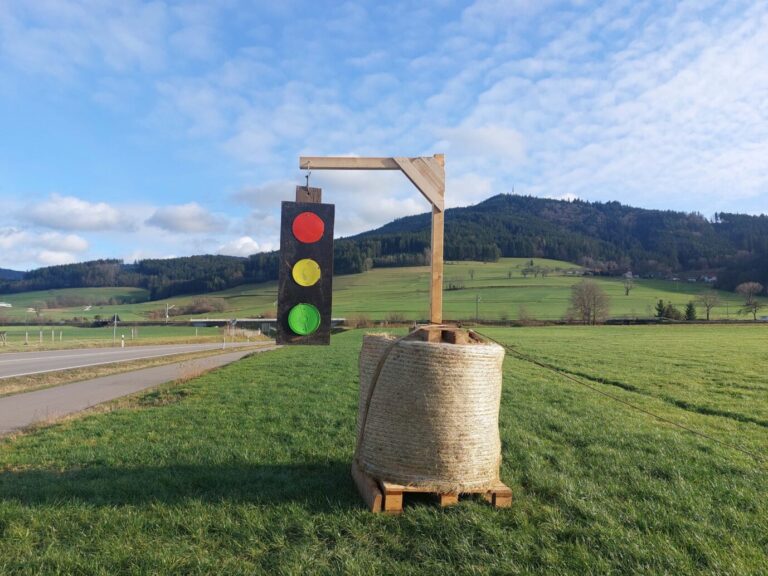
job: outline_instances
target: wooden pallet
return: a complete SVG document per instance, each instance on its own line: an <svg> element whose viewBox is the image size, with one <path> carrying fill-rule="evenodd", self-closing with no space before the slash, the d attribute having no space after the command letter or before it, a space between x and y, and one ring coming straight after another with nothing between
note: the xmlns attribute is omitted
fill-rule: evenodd
<svg viewBox="0 0 768 576"><path fill-rule="evenodd" d="M360 494L369 510L375 513L400 514L403 510L404 494L409 493L430 494L437 497L442 507L458 504L460 494L454 493L438 493L417 487L395 484L375 479L360 469L357 463L352 463L352 475ZM471 491L461 494L479 494L496 508L506 508L511 506L512 500L512 491L500 480L493 488Z"/></svg>

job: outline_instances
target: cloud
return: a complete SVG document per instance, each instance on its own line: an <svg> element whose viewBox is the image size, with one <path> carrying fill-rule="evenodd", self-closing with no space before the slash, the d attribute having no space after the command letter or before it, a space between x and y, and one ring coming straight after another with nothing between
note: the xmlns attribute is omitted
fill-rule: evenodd
<svg viewBox="0 0 768 576"><path fill-rule="evenodd" d="M272 250L272 246L259 244L258 242L249 236L242 236L221 245L217 250L217 254L236 256L247 256L261 252Z"/></svg>
<svg viewBox="0 0 768 576"><path fill-rule="evenodd" d="M281 201L293 201L295 198L296 181L281 180L279 181L269 181L257 186L248 186L230 196L234 201L252 206L261 209L258 211L279 209ZM309 184L314 187L314 181Z"/></svg>
<svg viewBox="0 0 768 576"><path fill-rule="evenodd" d="M512 192L513 183L509 188L500 188L493 177L474 172L463 172L456 176L452 176L452 171L449 164L446 176L446 207L450 208L460 206L466 206L475 204L497 193L502 193Z"/></svg>
<svg viewBox="0 0 768 576"><path fill-rule="evenodd" d="M195 202L158 208L152 216L147 220L146 224L174 233L193 234L220 232L225 231L228 227L228 220L223 216L211 213Z"/></svg>
<svg viewBox="0 0 768 576"><path fill-rule="evenodd" d="M44 266L52 266L73 263L77 261L77 256L72 253L63 251L43 250L37 253L35 259Z"/></svg>
<svg viewBox="0 0 768 576"><path fill-rule="evenodd" d="M119 71L133 68L155 70L163 66L165 59L165 38L169 25L168 13L163 3L147 3L131 0L124 1L117 7L93 0L79 2L23 2L11 3L0 10L0 50L7 60L24 71L62 78L72 77L77 71L102 66Z"/></svg>
<svg viewBox="0 0 768 576"><path fill-rule="evenodd" d="M127 217L116 208L104 202L91 203L75 197L52 194L48 200L26 206L20 216L26 220L36 225L60 230L83 231L105 231L121 229L132 226Z"/></svg>
<svg viewBox="0 0 768 576"><path fill-rule="evenodd" d="M88 242L82 237L72 234L62 234L54 232L41 233L13 228L0 229L0 267L28 266L32 264L53 265L68 263L78 261L89 248Z"/></svg>
<svg viewBox="0 0 768 576"><path fill-rule="evenodd" d="M520 132L514 129L497 124L488 124L480 126L464 126L453 128L443 128L437 130L438 135L442 138L434 147L456 155L466 164L472 161L475 165L501 162L513 165L521 163L525 158L525 150L524 139Z"/></svg>

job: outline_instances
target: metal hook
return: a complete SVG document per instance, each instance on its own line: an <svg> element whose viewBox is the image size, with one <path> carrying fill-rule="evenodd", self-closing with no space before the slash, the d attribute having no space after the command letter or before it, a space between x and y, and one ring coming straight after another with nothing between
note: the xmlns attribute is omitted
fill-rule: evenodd
<svg viewBox="0 0 768 576"><path fill-rule="evenodd" d="M306 166L307 172L305 176L306 180L306 188L309 189L309 179L312 172L311 171L310 166L310 162L308 161Z"/></svg>

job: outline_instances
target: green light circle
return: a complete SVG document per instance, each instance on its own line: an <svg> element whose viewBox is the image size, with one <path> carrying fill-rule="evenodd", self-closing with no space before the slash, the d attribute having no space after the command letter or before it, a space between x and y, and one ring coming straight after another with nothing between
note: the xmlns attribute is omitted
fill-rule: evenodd
<svg viewBox="0 0 768 576"><path fill-rule="evenodd" d="M304 303L300 303L295 306L289 311L288 318L288 323L291 330L296 334L304 336L312 334L320 327L321 317L319 310L313 305Z"/></svg>

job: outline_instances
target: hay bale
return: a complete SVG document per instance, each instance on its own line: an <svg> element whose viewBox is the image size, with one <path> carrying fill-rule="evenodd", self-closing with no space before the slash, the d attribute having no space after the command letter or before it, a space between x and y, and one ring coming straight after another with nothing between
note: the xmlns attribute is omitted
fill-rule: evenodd
<svg viewBox="0 0 768 576"><path fill-rule="evenodd" d="M357 458L362 469L379 479L442 493L475 490L491 486L498 480L501 457L498 424L504 348L492 343L450 344L397 339L384 334L365 335L360 357L360 392ZM380 360L385 354L386 358L379 370ZM371 396L370 388L376 382Z"/></svg>

